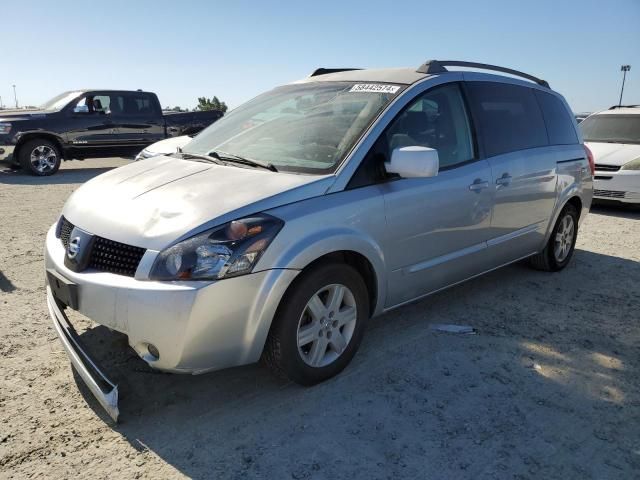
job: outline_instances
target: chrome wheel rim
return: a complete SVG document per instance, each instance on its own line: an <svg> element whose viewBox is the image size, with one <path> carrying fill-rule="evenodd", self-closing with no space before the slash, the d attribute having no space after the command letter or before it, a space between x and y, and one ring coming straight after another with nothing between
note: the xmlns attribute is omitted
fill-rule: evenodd
<svg viewBox="0 0 640 480"><path fill-rule="evenodd" d="M30 160L31 164L36 171L40 173L45 173L53 170L57 162L57 152L52 148L45 145L34 147L30 155Z"/></svg>
<svg viewBox="0 0 640 480"><path fill-rule="evenodd" d="M320 289L311 297L304 308L298 323L297 334L298 351L304 362L309 366L317 368L329 365L341 356L349 344L353 336L357 320L357 308L354 295L346 286L339 284L331 284Z"/></svg>
<svg viewBox="0 0 640 480"><path fill-rule="evenodd" d="M562 219L556 233L555 239L554 252L555 258L557 262L563 262L568 256L573 245L575 230L574 221L572 215L565 215Z"/></svg>

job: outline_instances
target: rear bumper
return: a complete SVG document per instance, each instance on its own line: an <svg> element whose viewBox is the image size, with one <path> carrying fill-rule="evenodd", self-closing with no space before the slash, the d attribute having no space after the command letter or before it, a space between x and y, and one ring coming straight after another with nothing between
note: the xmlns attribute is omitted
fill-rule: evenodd
<svg viewBox="0 0 640 480"><path fill-rule="evenodd" d="M0 161L12 161L13 159L13 154L15 149L15 145L0 145Z"/></svg>
<svg viewBox="0 0 640 480"><path fill-rule="evenodd" d="M96 363L85 350L77 334L69 322L66 316L56 303L49 286L46 287L48 309L56 332L73 366L92 393L113 420L117 422L119 413L118 404L118 388L102 371Z"/></svg>
<svg viewBox="0 0 640 480"><path fill-rule="evenodd" d="M623 170L618 172L602 172L596 171L596 177L602 177L594 179L594 199L611 200L626 203L640 203L640 171L627 170Z"/></svg>

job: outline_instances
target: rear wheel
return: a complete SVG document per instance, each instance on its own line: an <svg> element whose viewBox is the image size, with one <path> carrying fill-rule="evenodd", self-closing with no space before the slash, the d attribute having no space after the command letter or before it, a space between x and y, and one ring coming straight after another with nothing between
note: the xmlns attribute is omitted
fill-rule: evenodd
<svg viewBox="0 0 640 480"><path fill-rule="evenodd" d="M52 175L58 171L62 160L60 151L57 145L53 142L47 139L36 139L28 141L20 147L19 156L19 160L21 167L30 173L37 176L47 176Z"/></svg>
<svg viewBox="0 0 640 480"><path fill-rule="evenodd" d="M358 349L369 313L367 288L360 274L353 268L345 264L332 263L317 266L301 274L282 301L268 337L263 356L264 361L278 374L303 385L313 385L336 375L346 367Z"/></svg>
<svg viewBox="0 0 640 480"><path fill-rule="evenodd" d="M530 263L534 268L545 271L558 271L564 268L569 262L573 254L578 231L578 213L575 207L571 204L567 204L560 214L547 244L544 250L530 259Z"/></svg>

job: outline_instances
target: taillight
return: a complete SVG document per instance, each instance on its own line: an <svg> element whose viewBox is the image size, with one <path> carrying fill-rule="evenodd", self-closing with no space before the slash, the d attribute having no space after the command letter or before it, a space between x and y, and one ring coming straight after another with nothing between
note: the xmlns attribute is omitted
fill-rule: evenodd
<svg viewBox="0 0 640 480"><path fill-rule="evenodd" d="M593 154L589 148L585 145L583 145L586 153L590 168L591 172L591 175L594 176L595 172L595 162Z"/></svg>

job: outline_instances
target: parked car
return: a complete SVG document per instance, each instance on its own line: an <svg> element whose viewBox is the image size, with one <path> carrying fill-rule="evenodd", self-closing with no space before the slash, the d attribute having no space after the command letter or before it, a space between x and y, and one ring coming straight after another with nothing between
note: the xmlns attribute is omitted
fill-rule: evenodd
<svg viewBox="0 0 640 480"><path fill-rule="evenodd" d="M590 116L580 125L584 138L585 143L592 151L595 159L594 200L607 200L630 204L640 204L640 104L632 106L614 106L609 109Z"/></svg>
<svg viewBox="0 0 640 480"><path fill-rule="evenodd" d="M75 368L108 412L117 419L117 386L96 366L63 311L67 306L128 337L129 344L150 367L165 371L196 374L264 360L275 372L303 385L312 385L340 373L356 354L369 318L502 266L528 258L534 267L548 271L562 270L571 259L579 227L591 205L593 167L566 101L542 80L520 72L476 63L430 61L415 69L350 70L311 74L309 78L271 90L244 104L196 136L180 153L128 165L92 179L73 192L46 238L47 303L56 330ZM448 71L446 65L505 71L533 81L476 72Z"/></svg>
<svg viewBox="0 0 640 480"><path fill-rule="evenodd" d="M63 160L116 156L133 157L143 148L162 139L178 136L195 134L220 118L224 114L219 111L207 111L163 114L157 96L152 92L109 90L82 90L62 93L44 104L40 110L0 112L0 160L9 161L38 176L52 175L58 170Z"/></svg>
<svg viewBox="0 0 640 480"><path fill-rule="evenodd" d="M138 153L135 158L135 162L149 158L165 155L169 155L177 152L190 141L192 137L188 135L165 139L150 145Z"/></svg>

